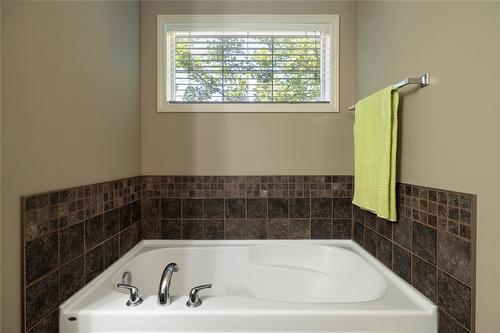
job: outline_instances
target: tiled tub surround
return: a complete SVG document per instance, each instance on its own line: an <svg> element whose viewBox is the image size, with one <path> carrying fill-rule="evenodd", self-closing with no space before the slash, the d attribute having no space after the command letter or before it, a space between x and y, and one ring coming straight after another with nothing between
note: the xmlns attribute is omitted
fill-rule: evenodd
<svg viewBox="0 0 500 333"><path fill-rule="evenodd" d="M141 177L127 179L34 195L22 198L22 216L24 236L24 260L23 265L24 273L23 298L25 331L30 333L41 332L58 332L58 306L120 257L142 239L140 226L141 214L140 197Z"/></svg>
<svg viewBox="0 0 500 333"><path fill-rule="evenodd" d="M199 239L294 238L351 238L352 220L352 176L221 177L145 176L33 195L22 198L24 278L23 291L25 332L58 332L58 306L126 252L142 239L167 238Z"/></svg>
<svg viewBox="0 0 500 333"><path fill-rule="evenodd" d="M473 326L474 248L476 220L475 215L476 199L474 195L433 189L403 184L398 184L398 221L394 223L378 218L372 213L354 207L354 222L353 239L409 283L439 306L440 333L451 333L470 332Z"/></svg>
<svg viewBox="0 0 500 333"><path fill-rule="evenodd" d="M440 332L469 332L472 325L473 265L475 217L475 196L402 184L398 185L398 200L399 218L397 223L390 223L352 205L353 176L145 176L24 197L22 201L23 213L25 282L24 287L25 324L28 332L58 332L58 305L68 298L142 239L335 239L352 238L389 267L436 303L440 309Z"/></svg>
<svg viewBox="0 0 500 333"><path fill-rule="evenodd" d="M351 239L352 221L352 196L353 176L190 176L143 176L143 235L145 239L308 239Z"/></svg>

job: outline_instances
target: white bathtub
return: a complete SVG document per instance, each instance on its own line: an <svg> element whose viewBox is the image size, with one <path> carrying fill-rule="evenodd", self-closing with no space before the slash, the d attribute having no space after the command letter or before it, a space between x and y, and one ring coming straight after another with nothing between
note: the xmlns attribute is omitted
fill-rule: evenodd
<svg viewBox="0 0 500 333"><path fill-rule="evenodd" d="M437 333L437 307L351 240L311 241L177 241L155 240L140 243L98 277L60 306L60 333L163 332L418 332ZM162 270L169 262L176 262L181 270L173 274L171 289L173 300L169 306L161 307L157 306L157 292ZM126 307L129 293L115 288L125 270L132 273L132 285L138 287L145 302L135 307ZM192 286L213 283L213 288L199 292L204 304L197 308L186 307L187 295Z"/></svg>

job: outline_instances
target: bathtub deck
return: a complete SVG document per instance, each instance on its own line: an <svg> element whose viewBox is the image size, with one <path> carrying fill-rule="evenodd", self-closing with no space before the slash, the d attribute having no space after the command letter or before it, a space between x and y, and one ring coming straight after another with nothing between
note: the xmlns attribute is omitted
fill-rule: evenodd
<svg viewBox="0 0 500 333"><path fill-rule="evenodd" d="M144 241L61 306L60 325L61 333L162 332L397 332L402 333L437 332L437 308L417 291L407 284L361 248L351 241L299 241L299 243L324 244L339 246L350 249L361 256L378 270L386 279L386 290L380 298L363 302L341 302L317 303L285 302L258 298L221 295L205 295L201 292L203 303L199 308L189 308L185 305L187 296L174 296L172 304L166 307L158 307L155 293L149 291L145 293L143 304L137 307L126 307L125 303L129 296L112 288L113 279L127 261L141 253L168 246L198 247L217 246L216 242L197 241ZM224 241L221 246L241 246L247 244L261 244L262 242L240 241L230 242ZM77 321L68 321L71 316L77 317ZM213 284L217 281L205 281Z"/></svg>

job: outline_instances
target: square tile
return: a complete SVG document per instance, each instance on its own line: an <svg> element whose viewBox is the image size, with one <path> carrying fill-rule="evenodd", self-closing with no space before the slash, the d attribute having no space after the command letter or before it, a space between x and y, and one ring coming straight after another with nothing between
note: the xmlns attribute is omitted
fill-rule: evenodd
<svg viewBox="0 0 500 333"><path fill-rule="evenodd" d="M36 325L36 326L29 330L28 333L59 333L59 312L60 311L56 310L51 313L45 317L39 322Z"/></svg>
<svg viewBox="0 0 500 333"><path fill-rule="evenodd" d="M38 209L43 208L49 205L49 194L42 194L37 196L37 207L40 208Z"/></svg>
<svg viewBox="0 0 500 333"><path fill-rule="evenodd" d="M103 246L101 245L91 250L85 254L85 282L87 283L99 275L104 269L104 255Z"/></svg>
<svg viewBox="0 0 500 333"><path fill-rule="evenodd" d="M472 309L471 304L471 289L467 286L447 274L440 271L438 275L438 304L440 308L458 321L462 325L471 330L471 313Z"/></svg>
<svg viewBox="0 0 500 333"><path fill-rule="evenodd" d="M59 264L58 245L58 233L55 232L44 237L26 243L25 250L25 257L26 263L25 267L26 271L26 283L30 283L57 268Z"/></svg>
<svg viewBox="0 0 500 333"><path fill-rule="evenodd" d="M437 216L443 218L448 218L448 209L446 205L440 204L437 207Z"/></svg>
<svg viewBox="0 0 500 333"><path fill-rule="evenodd" d="M465 238L470 240L472 236L471 233L472 232L471 227L463 224L462 223L459 227L459 233L461 237Z"/></svg>
<svg viewBox="0 0 500 333"><path fill-rule="evenodd" d="M267 239L268 233L268 220L266 219L248 219L247 222L247 233L248 239Z"/></svg>
<svg viewBox="0 0 500 333"><path fill-rule="evenodd" d="M84 257L83 255L65 265L62 266L60 270L59 282L60 296L60 301L61 303L70 297L79 290L85 285L84 272Z"/></svg>
<svg viewBox="0 0 500 333"><path fill-rule="evenodd" d="M288 218L288 212L289 206L288 198L269 198L268 201L268 214L269 218L273 219L278 218Z"/></svg>
<svg viewBox="0 0 500 333"><path fill-rule="evenodd" d="M438 236L438 262L437 260L438 267L455 277L470 285L471 284L472 266L472 251L470 243L455 236L443 231L439 231Z"/></svg>
<svg viewBox="0 0 500 333"><path fill-rule="evenodd" d="M437 192L434 190L429 190L428 193L428 200L431 201L436 202L437 200Z"/></svg>
<svg viewBox="0 0 500 333"><path fill-rule="evenodd" d="M332 218L333 216L333 203L332 198L312 198L311 201L311 216L314 218Z"/></svg>
<svg viewBox="0 0 500 333"><path fill-rule="evenodd" d="M412 256L412 284L415 288L421 292L432 301L436 303L437 297L437 267L415 256Z"/></svg>
<svg viewBox="0 0 500 333"><path fill-rule="evenodd" d="M427 218L427 224L434 227L437 227L438 224L437 220L437 216L433 215L428 215Z"/></svg>
<svg viewBox="0 0 500 333"><path fill-rule="evenodd" d="M420 221L420 214L421 212L417 209L419 208L413 208L412 211L411 217L412 221L418 221L416 222Z"/></svg>
<svg viewBox="0 0 500 333"><path fill-rule="evenodd" d="M351 220L347 219L333 219L332 230L332 234L331 238L334 239L349 239L351 238L352 230L352 224Z"/></svg>
<svg viewBox="0 0 500 333"><path fill-rule="evenodd" d="M393 225L393 238L394 242L407 249L411 249L412 226L411 222L408 218L404 217L398 217L397 221Z"/></svg>
<svg viewBox="0 0 500 333"><path fill-rule="evenodd" d="M158 198L147 198L147 197L142 199L142 218L144 219L155 220L160 218L160 199Z"/></svg>
<svg viewBox="0 0 500 333"><path fill-rule="evenodd" d="M267 209L267 199L263 198L251 198L247 199L247 210L248 218L255 218L259 219L263 218L267 218L268 214Z"/></svg>
<svg viewBox="0 0 500 333"><path fill-rule="evenodd" d="M223 219L224 217L224 199L204 199L204 209L203 218L206 219Z"/></svg>
<svg viewBox="0 0 500 333"><path fill-rule="evenodd" d="M446 191L438 191L438 202L441 204L447 204L448 195Z"/></svg>
<svg viewBox="0 0 500 333"><path fill-rule="evenodd" d="M393 245L393 271L399 276L405 280L406 282L411 283L411 253L405 249L397 245Z"/></svg>
<svg viewBox="0 0 500 333"><path fill-rule="evenodd" d="M460 208L467 209L472 209L473 197L472 195L466 194L460 194L459 197L459 204Z"/></svg>
<svg viewBox="0 0 500 333"><path fill-rule="evenodd" d="M75 225L71 226L60 231L60 240L59 249L61 265L83 254L84 250L84 223L80 223Z"/></svg>
<svg viewBox="0 0 500 333"><path fill-rule="evenodd" d="M351 218L352 216L352 199L348 198L333 198L333 214L334 218Z"/></svg>
<svg viewBox="0 0 500 333"><path fill-rule="evenodd" d="M228 218L245 218L246 216L246 203L245 199L226 199L225 202L225 217Z"/></svg>
<svg viewBox="0 0 500 333"><path fill-rule="evenodd" d="M459 194L457 193L452 192L448 192L448 205L451 206L455 207L459 207Z"/></svg>
<svg viewBox="0 0 500 333"><path fill-rule="evenodd" d="M161 222L161 239L181 239L181 219L162 219Z"/></svg>
<svg viewBox="0 0 500 333"><path fill-rule="evenodd" d="M379 233L385 237L390 240L392 240L392 234L393 230L392 229L395 222L392 222L381 218L377 218L377 229L378 233Z"/></svg>
<svg viewBox="0 0 500 333"><path fill-rule="evenodd" d="M88 219L84 221L85 229L85 244L86 250L92 249L99 244L103 242L103 215L99 215Z"/></svg>
<svg viewBox="0 0 500 333"><path fill-rule="evenodd" d="M226 220L225 221L224 229L225 235L225 239L247 239L247 231L246 220L244 219L228 219Z"/></svg>
<svg viewBox="0 0 500 333"><path fill-rule="evenodd" d="M119 212L115 209L104 213L103 216L104 239L107 239L115 235L119 232L118 213Z"/></svg>
<svg viewBox="0 0 500 333"><path fill-rule="evenodd" d="M129 227L131 223L130 206L128 205L124 205L118 209L118 218L120 226L120 230L122 231Z"/></svg>
<svg viewBox="0 0 500 333"><path fill-rule="evenodd" d="M469 226L472 222L472 215L471 211L463 209L460 209L459 212L459 221L462 223L469 224Z"/></svg>
<svg viewBox="0 0 500 333"><path fill-rule="evenodd" d="M203 239L203 220L199 219L183 219L181 223L181 225L182 239L193 240L199 240Z"/></svg>
<svg viewBox="0 0 500 333"><path fill-rule="evenodd" d="M24 198L24 208L26 212L29 212L37 209L38 207L38 200L37 196L29 196Z"/></svg>
<svg viewBox="0 0 500 333"><path fill-rule="evenodd" d="M386 238L379 235L378 234L377 254L377 258L388 267L392 269L392 242Z"/></svg>
<svg viewBox="0 0 500 333"><path fill-rule="evenodd" d="M374 213L367 211L365 211L365 225L374 230L377 230L377 217Z"/></svg>
<svg viewBox="0 0 500 333"><path fill-rule="evenodd" d="M132 248L140 241L141 237L141 235L140 224L136 223L124 231L119 234L120 238L120 255L122 256Z"/></svg>
<svg viewBox="0 0 500 333"><path fill-rule="evenodd" d="M311 221L311 238L314 239L331 239L332 237L332 219L317 219L313 218Z"/></svg>
<svg viewBox="0 0 500 333"><path fill-rule="evenodd" d="M412 186L412 194L410 194L414 197L417 197L417 199L420 195L420 188L417 186Z"/></svg>
<svg viewBox="0 0 500 333"><path fill-rule="evenodd" d="M448 219L455 221L459 221L459 209L457 208L452 207L448 207Z"/></svg>
<svg viewBox="0 0 500 333"><path fill-rule="evenodd" d="M141 224L142 230L142 235L143 239L157 239L161 237L160 222L160 220L156 218L153 219L148 217L143 219Z"/></svg>
<svg viewBox="0 0 500 333"><path fill-rule="evenodd" d="M52 205L57 205L59 202L59 193L57 192L53 192L49 194L49 204Z"/></svg>
<svg viewBox="0 0 500 333"><path fill-rule="evenodd" d="M366 216L365 210L364 210L357 206L353 204L353 220L358 223L365 224L365 214Z"/></svg>
<svg viewBox="0 0 500 333"><path fill-rule="evenodd" d="M457 235L459 235L459 224L456 222L449 220L447 225L447 229L446 230L451 233Z"/></svg>
<svg viewBox="0 0 500 333"><path fill-rule="evenodd" d="M428 207L428 213L432 215L436 215L437 217L438 211L438 207L437 203L433 202L429 202Z"/></svg>
<svg viewBox="0 0 500 333"><path fill-rule="evenodd" d="M413 222L412 229L412 251L419 256L435 264L436 262L436 254L437 244L436 229L429 227L417 222Z"/></svg>
<svg viewBox="0 0 500 333"><path fill-rule="evenodd" d="M39 321L49 314L58 307L59 303L59 271L55 271L33 284L26 289L26 300L25 304L26 308L26 327L32 327Z"/></svg>
<svg viewBox="0 0 500 333"><path fill-rule="evenodd" d="M376 257L377 257L378 236L377 233L369 228L365 228L365 241L364 248L371 254Z"/></svg>
<svg viewBox="0 0 500 333"><path fill-rule="evenodd" d="M439 320L438 325L439 333L469 333L469 331L462 326L447 314L444 311L440 310L439 313Z"/></svg>
<svg viewBox="0 0 500 333"><path fill-rule="evenodd" d="M177 218L181 218L181 199L179 198L161 198L160 201L160 218L170 218L168 219Z"/></svg>
<svg viewBox="0 0 500 333"><path fill-rule="evenodd" d="M185 219L201 219L203 216L203 200L201 199L182 199L182 218Z"/></svg>
<svg viewBox="0 0 500 333"><path fill-rule="evenodd" d="M288 239L289 233L289 220L287 219L269 219L268 222L268 238L271 239Z"/></svg>
<svg viewBox="0 0 500 333"><path fill-rule="evenodd" d="M220 240L224 239L224 221L222 220L204 220L204 239L213 240Z"/></svg>
<svg viewBox="0 0 500 333"><path fill-rule="evenodd" d="M140 202L137 200L131 203L130 202L130 207L131 223L135 223L141 220L141 209Z"/></svg>
<svg viewBox="0 0 500 333"><path fill-rule="evenodd" d="M311 223L310 219L290 219L289 222L289 239L310 239L311 237Z"/></svg>
<svg viewBox="0 0 500 333"><path fill-rule="evenodd" d="M105 269L110 266L117 260L119 259L120 255L120 242L119 244L120 237L117 235L112 238L111 238L104 243L104 267Z"/></svg>
<svg viewBox="0 0 500 333"><path fill-rule="evenodd" d="M357 242L359 244L364 247L365 245L365 226L360 223L355 223L354 226L353 240Z"/></svg>
<svg viewBox="0 0 500 333"><path fill-rule="evenodd" d="M310 216L310 199L308 198L290 198L290 218L309 218Z"/></svg>

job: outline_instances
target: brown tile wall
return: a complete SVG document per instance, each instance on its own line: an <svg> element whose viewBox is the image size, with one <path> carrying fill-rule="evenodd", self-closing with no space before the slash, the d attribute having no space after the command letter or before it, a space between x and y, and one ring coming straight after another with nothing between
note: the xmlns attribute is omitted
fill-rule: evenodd
<svg viewBox="0 0 500 333"><path fill-rule="evenodd" d="M132 178L22 197L23 249L23 295L24 331L29 333L42 332L58 332L58 306L120 257L141 240L141 210L140 199L141 177Z"/></svg>
<svg viewBox="0 0 500 333"><path fill-rule="evenodd" d="M352 199L353 176L143 176L143 234L146 239L308 239L350 239L352 227Z"/></svg>
<svg viewBox="0 0 500 333"><path fill-rule="evenodd" d="M377 217L371 213L354 206L353 229L353 239L409 283L439 306L439 333L471 332L473 326L474 264L474 249L476 220L475 215L476 199L474 195L434 189L398 183L398 221L394 223Z"/></svg>
<svg viewBox="0 0 500 333"><path fill-rule="evenodd" d="M58 306L101 272L142 239L353 239L439 306L440 333L455 332L470 332L473 325L473 312L475 209L475 196L471 195L402 184L398 184L398 222L390 223L352 205L353 176L145 176L22 197L24 241L24 278L23 294L26 332L58 332Z"/></svg>

